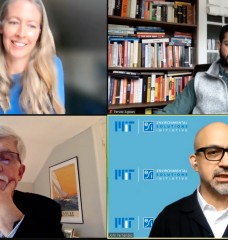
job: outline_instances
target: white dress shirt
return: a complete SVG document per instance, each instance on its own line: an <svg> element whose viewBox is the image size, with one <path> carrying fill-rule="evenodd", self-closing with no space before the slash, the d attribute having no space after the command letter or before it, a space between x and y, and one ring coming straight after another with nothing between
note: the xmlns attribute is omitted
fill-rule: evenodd
<svg viewBox="0 0 228 240"><path fill-rule="evenodd" d="M13 237L17 231L22 222L24 218L24 215L21 220L20 219L20 223L19 221L16 226L15 226L13 230L12 228L12 230L8 236L4 236L0 231L0 238L5 238L3 237L9 238L13 238Z"/></svg>
<svg viewBox="0 0 228 240"><path fill-rule="evenodd" d="M221 238L223 235L226 229L228 222L228 208L225 208L227 209L221 211L217 211L215 207L207 203L203 198L199 191L199 186L197 189L197 197L198 201L203 213L204 214L211 229L212 230L215 237L216 238Z"/></svg>

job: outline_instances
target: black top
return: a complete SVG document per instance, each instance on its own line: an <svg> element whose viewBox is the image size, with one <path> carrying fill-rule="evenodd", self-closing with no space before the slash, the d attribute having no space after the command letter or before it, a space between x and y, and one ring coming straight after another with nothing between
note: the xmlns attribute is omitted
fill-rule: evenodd
<svg viewBox="0 0 228 240"><path fill-rule="evenodd" d="M165 207L155 220L149 236L150 237L214 237L213 231L211 229L204 215L198 202L197 195L197 189L193 194L187 197L181 199ZM223 237L228 237L228 229L227 227L224 233L223 232Z"/></svg>
<svg viewBox="0 0 228 240"><path fill-rule="evenodd" d="M51 199L37 194L27 193L22 192L15 190L13 197L13 202L21 212L25 215L23 220L13 238L32 238L36 237L45 238L64 238L61 228L62 228L62 224L60 223L61 219L61 209L60 205Z"/></svg>

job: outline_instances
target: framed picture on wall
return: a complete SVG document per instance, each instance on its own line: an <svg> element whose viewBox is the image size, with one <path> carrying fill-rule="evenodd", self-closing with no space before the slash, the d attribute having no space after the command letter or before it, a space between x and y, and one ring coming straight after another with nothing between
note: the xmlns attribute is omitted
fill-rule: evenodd
<svg viewBox="0 0 228 240"><path fill-rule="evenodd" d="M49 166L50 179L50 183L51 199L55 200L56 202L60 204L62 212L62 216L61 223L84 223L83 219L82 208L81 195L79 178L78 157L73 158L65 161L50 167Z"/></svg>

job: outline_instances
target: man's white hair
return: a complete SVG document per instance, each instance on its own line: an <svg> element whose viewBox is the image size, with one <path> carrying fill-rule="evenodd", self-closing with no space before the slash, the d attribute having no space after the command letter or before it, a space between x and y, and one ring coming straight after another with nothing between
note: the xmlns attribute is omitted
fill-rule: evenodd
<svg viewBox="0 0 228 240"><path fill-rule="evenodd" d="M17 135L15 131L10 128L11 127L5 126L0 124L0 138L8 138L12 139L12 140L15 144L18 151L21 162L23 163L25 159L26 154L26 150L25 145L23 141L20 136Z"/></svg>

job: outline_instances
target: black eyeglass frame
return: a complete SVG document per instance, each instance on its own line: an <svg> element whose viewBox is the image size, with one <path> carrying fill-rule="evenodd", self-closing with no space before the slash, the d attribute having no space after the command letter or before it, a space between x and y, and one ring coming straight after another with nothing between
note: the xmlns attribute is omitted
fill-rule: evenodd
<svg viewBox="0 0 228 240"><path fill-rule="evenodd" d="M20 153L17 153L9 151L0 151L0 156L2 152L3 153L12 153L17 155L17 158L21 165L21 160L19 154Z"/></svg>
<svg viewBox="0 0 228 240"><path fill-rule="evenodd" d="M205 148L201 148L195 151L195 155L196 154L200 152L203 152L205 157L208 161L218 161L216 162L223 160L221 159L225 156L224 155L226 151L228 154L228 147L227 149L220 147L203 147ZM208 149L214 149L214 148L223 150L222 156L221 156L220 160L209 160L206 156L205 150L206 151Z"/></svg>

